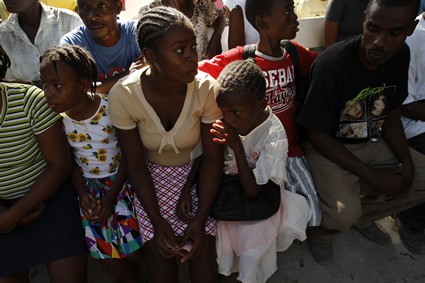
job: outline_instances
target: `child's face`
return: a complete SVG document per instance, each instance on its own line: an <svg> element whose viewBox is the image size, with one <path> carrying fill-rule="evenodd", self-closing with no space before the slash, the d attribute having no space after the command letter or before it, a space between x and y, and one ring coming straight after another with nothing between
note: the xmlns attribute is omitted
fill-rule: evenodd
<svg viewBox="0 0 425 283"><path fill-rule="evenodd" d="M100 39L104 40L111 35L112 31L117 30L117 15L121 12L122 6L121 1L113 0L78 0L78 13L87 28L93 36L95 40Z"/></svg>
<svg viewBox="0 0 425 283"><path fill-rule="evenodd" d="M294 11L294 2L291 0L275 0L272 6L270 15L262 17L266 24L264 29L260 29L260 33L265 33L270 38L274 40L291 39L295 38L299 23L298 23L296 15Z"/></svg>
<svg viewBox="0 0 425 283"><path fill-rule="evenodd" d="M220 94L217 98L217 103L222 112L223 116L225 122L231 126L240 135L246 135L252 131L257 125L257 119L260 113L264 111L264 105L261 104L260 100L254 97L241 94L237 93L238 94Z"/></svg>
<svg viewBox="0 0 425 283"><path fill-rule="evenodd" d="M192 82L197 73L197 62L196 39L192 26L188 24L178 24L165 33L164 35L155 42L152 48L146 49L144 51L144 55L147 59L153 70L153 72L157 72L162 77L172 81L186 84Z"/></svg>
<svg viewBox="0 0 425 283"><path fill-rule="evenodd" d="M81 94L87 92L87 86L80 81L72 68L62 61L58 61L56 64L56 71L52 62L47 63L42 61L40 68L41 79L43 83L43 89L45 93L45 97L49 107L54 111L60 113L65 112L76 106L81 99Z"/></svg>

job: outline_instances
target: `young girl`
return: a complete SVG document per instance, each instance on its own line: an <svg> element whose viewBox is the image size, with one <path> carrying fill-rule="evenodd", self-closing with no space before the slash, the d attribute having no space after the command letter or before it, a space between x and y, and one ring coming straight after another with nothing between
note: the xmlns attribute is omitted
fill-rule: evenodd
<svg viewBox="0 0 425 283"><path fill-rule="evenodd" d="M209 130L213 122L220 117L221 113L215 102L216 82L206 74L197 74L196 38L190 20L175 8L161 6L145 11L139 20L137 32L138 44L148 64L145 68L135 71L121 80L110 91L110 111L111 119L117 128L118 139L121 145L128 170L129 179L140 203L136 202L136 209L147 259L147 273L149 282L179 282L175 257L183 261L190 261L190 274L191 282L215 282L217 274L217 267L214 238L216 223L208 217L219 185L223 156L222 147L213 142ZM192 187L192 203L193 213L186 223L176 216L177 203L183 187L187 181L194 160L200 153L198 145L202 145L203 159L199 180L199 188ZM180 249L189 243L193 246L185 251Z"/></svg>
<svg viewBox="0 0 425 283"><path fill-rule="evenodd" d="M312 212L305 198L284 189L284 183L286 176L285 166L288 144L285 131L280 121L272 112L265 99L266 82L261 70L255 63L247 61L235 61L224 68L218 79L220 86L217 98L217 103L223 114L224 120L215 122L211 131L215 136L214 142L227 145L224 173L239 174L241 185L245 194L250 197L257 195L263 185L270 180L281 186L281 205L279 211L274 215L267 219L259 221L222 221L218 222L217 239L217 247L219 272L227 276L233 271L239 271L238 281L247 282L265 282L277 270L276 253L287 249L294 239L305 240L305 231ZM237 262L233 259L239 255L239 262L236 270L231 270Z"/></svg>
<svg viewBox="0 0 425 283"><path fill-rule="evenodd" d="M64 129L73 152L75 164L72 177L74 187L79 196L80 202L82 224L85 230L86 242L92 257L96 259L101 259L108 271L123 282L137 282L137 276L136 268L140 259L140 250L142 243L135 215L133 211L129 185L126 181L125 167L120 165L121 154L117 141L114 128L107 114L107 97L95 93L97 70L94 61L89 53L77 46L62 46L49 49L43 54L41 64L41 75L49 107L56 112L62 113Z"/></svg>

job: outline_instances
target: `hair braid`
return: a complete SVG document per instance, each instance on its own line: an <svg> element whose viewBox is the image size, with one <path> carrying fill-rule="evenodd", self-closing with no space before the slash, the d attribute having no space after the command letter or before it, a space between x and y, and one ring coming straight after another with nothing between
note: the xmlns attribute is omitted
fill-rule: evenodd
<svg viewBox="0 0 425 283"><path fill-rule="evenodd" d="M247 60L239 60L231 63L226 66L222 71L217 79L220 85L219 95L224 93L229 94L236 93L240 94L249 95L260 99L265 97L266 87L266 83L264 75L262 71L256 64L251 61Z"/></svg>
<svg viewBox="0 0 425 283"><path fill-rule="evenodd" d="M159 38L170 29L176 25L185 22L190 23L190 20L182 13L174 8L162 6L159 6L146 10L142 13L137 25L137 40L140 50L142 50L145 48L151 48L154 41Z"/></svg>
<svg viewBox="0 0 425 283"><path fill-rule="evenodd" d="M41 60L43 62L52 62L56 70L56 64L58 61L62 61L68 65L73 69L77 76L79 80L87 79L92 82L91 87L91 92L94 93L96 92L97 72L97 68L94 60L89 52L78 46L72 45L65 45L61 46L55 46L49 49L42 55Z"/></svg>

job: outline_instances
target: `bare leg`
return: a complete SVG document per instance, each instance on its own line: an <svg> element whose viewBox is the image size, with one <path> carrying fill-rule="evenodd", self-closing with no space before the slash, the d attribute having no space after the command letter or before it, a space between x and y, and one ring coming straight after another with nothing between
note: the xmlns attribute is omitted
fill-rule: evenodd
<svg viewBox="0 0 425 283"><path fill-rule="evenodd" d="M176 263L175 258L168 259L163 257L158 250L153 240L150 240L144 244L145 254L148 260L146 261L147 273L148 282L163 283L175 283L179 282L178 277L179 277Z"/></svg>
<svg viewBox="0 0 425 283"><path fill-rule="evenodd" d="M126 258L120 259L108 259L98 260L108 271L112 275L121 282L126 283L138 283L138 273L142 260L141 253L141 249L133 253Z"/></svg>
<svg viewBox="0 0 425 283"><path fill-rule="evenodd" d="M0 283L29 283L29 270L25 270L25 271L18 272L12 275L5 277L1 277L0 279Z"/></svg>
<svg viewBox="0 0 425 283"><path fill-rule="evenodd" d="M198 257L190 260L189 270L191 281L193 283L215 283L217 279L218 273L218 269L216 256L216 252L215 237L211 236L207 236L206 245L202 248L201 252Z"/></svg>
<svg viewBox="0 0 425 283"><path fill-rule="evenodd" d="M51 283L83 283L87 281L87 256L75 256L73 257L69 257L53 261L47 264L47 268L50 280Z"/></svg>

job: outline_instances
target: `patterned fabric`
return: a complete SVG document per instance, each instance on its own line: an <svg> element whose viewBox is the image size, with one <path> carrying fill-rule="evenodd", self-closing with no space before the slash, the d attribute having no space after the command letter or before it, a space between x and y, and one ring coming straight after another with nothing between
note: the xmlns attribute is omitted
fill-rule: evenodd
<svg viewBox="0 0 425 283"><path fill-rule="evenodd" d="M149 103L145 97L141 80L142 73L149 71L150 66L135 71L119 81L113 86L109 94L109 106L108 113L115 127L124 130L129 130L137 127L144 150L146 160L165 166L179 166L188 163L198 157L202 152L200 145L201 141L201 123L206 124L211 124L216 120L221 118L222 114L216 103L215 97L218 87L218 83L210 76L202 72L198 72L193 81L187 84L186 96L183 107L177 120L171 130L167 131L163 126L155 110Z"/></svg>
<svg viewBox="0 0 425 283"><path fill-rule="evenodd" d="M309 226L319 226L321 222L322 218L322 212L320 207L319 200L317 194L310 171L308 164L304 157L288 157L286 160L286 165L287 179L285 182L285 189L294 193L304 196L308 203L312 211L312 216L309 223Z"/></svg>
<svg viewBox="0 0 425 283"><path fill-rule="evenodd" d="M135 214L132 207L132 203L133 195L130 188L130 184L125 183L114 205L114 212L106 219L100 223L90 223L84 216L80 209L82 224L85 231L85 237L91 256L96 259L124 258L142 247L142 242ZM94 179L86 178L86 188L93 197L100 198L106 194L110 190L112 185L115 180L115 175L110 177Z"/></svg>
<svg viewBox="0 0 425 283"><path fill-rule="evenodd" d="M36 135L41 134L61 119L60 115L52 111L47 104L42 90L34 86L19 84L0 83L0 98L2 101L2 108L0 112L0 199L12 199L21 197L29 190L38 177L44 170L46 166L46 162L42 154L38 145Z"/></svg>
<svg viewBox="0 0 425 283"><path fill-rule="evenodd" d="M175 212L178 200L182 189L192 168L192 163L181 166L175 166L171 167L163 166L154 163L148 162L147 163L148 168L152 177L157 197L161 215L163 218L169 222L174 232L175 236L183 236L187 224L178 219ZM134 204L142 237L144 242L151 240L154 236L154 230L149 218L138 199L135 198ZM205 228L205 233L209 235L215 235L216 229L216 221L211 218L208 218ZM192 211L195 215L198 207L198 198L196 185L191 189L192 199Z"/></svg>
<svg viewBox="0 0 425 283"><path fill-rule="evenodd" d="M107 114L108 101L106 95L103 95L97 111L93 116L85 120L79 121L73 119L63 113L63 124L70 146L72 147L74 159L80 168L84 177L91 178L101 178L116 174L121 158L121 152L119 148L114 128Z"/></svg>

